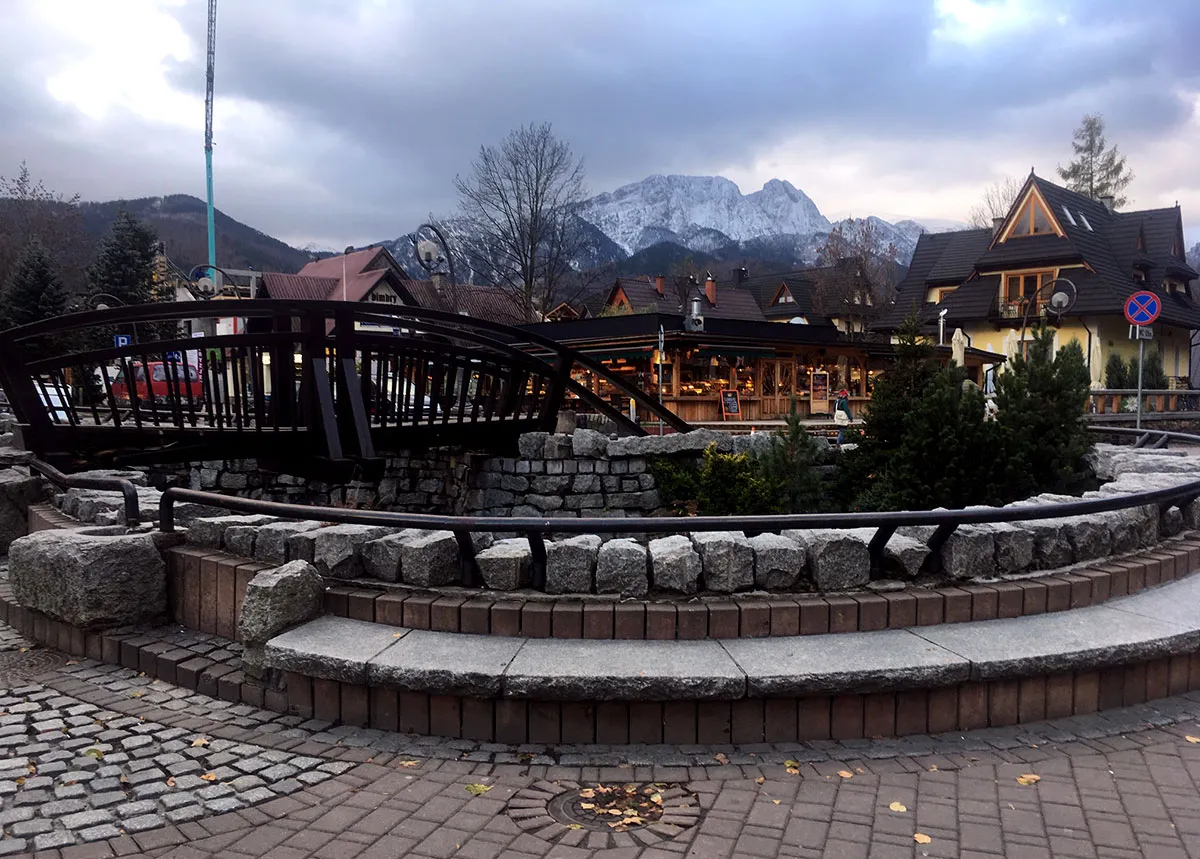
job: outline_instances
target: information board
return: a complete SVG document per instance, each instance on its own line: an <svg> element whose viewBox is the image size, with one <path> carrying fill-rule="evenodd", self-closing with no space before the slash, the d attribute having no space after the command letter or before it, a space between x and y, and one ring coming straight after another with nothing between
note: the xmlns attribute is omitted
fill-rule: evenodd
<svg viewBox="0 0 1200 859"><path fill-rule="evenodd" d="M810 389L811 393L810 402L810 415L829 414L829 375L827 371L812 371Z"/></svg>
<svg viewBox="0 0 1200 859"><path fill-rule="evenodd" d="M741 414L740 409L740 402L738 392L732 389L725 389L721 391L720 398L722 417L723 420L730 417L739 418Z"/></svg>

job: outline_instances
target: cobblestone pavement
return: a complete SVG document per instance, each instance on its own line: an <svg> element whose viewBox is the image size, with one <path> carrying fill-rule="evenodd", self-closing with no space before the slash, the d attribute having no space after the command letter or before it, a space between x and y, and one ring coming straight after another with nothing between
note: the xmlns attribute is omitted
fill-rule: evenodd
<svg viewBox="0 0 1200 859"><path fill-rule="evenodd" d="M1200 857L1200 693L1091 717L937 737L736 747L520 747L394 735L297 719L200 696L109 665L55 658L0 625L0 855L24 854L69 859L125 855L186 857L473 857L805 857L977 856ZM650 787L667 807L658 822L610 828L582 825L561 812L574 791L598 784L635 784Z"/></svg>

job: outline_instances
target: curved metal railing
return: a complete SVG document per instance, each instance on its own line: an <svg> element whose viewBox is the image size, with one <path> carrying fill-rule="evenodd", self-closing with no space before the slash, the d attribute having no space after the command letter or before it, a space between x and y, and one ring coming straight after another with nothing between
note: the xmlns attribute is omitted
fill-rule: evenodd
<svg viewBox="0 0 1200 859"><path fill-rule="evenodd" d="M1083 516L1156 504L1161 510L1177 504L1184 505L1200 497L1200 478L1173 486L1136 493L1032 506L986 507L945 510L727 516L607 518L552 518L438 515L300 505L220 495L216 493L173 487L165 490L160 500L159 525L164 532L174 530L174 503L188 501L248 514L265 514L287 519L304 519L343 524L361 524L449 531L456 534L464 561L462 582L466 587L480 584L470 534L477 532L525 534L531 546L534 588L542 588L545 580L545 535L550 534L677 533L681 531L741 531L754 533L792 529L844 529L873 528L875 532L868 544L872 568L879 567L887 542L901 526L934 526L927 545L934 555L960 525L1031 521ZM1200 444L1200 435L1166 433L1171 437ZM1114 428L1094 428L1097 432L1114 433Z"/></svg>

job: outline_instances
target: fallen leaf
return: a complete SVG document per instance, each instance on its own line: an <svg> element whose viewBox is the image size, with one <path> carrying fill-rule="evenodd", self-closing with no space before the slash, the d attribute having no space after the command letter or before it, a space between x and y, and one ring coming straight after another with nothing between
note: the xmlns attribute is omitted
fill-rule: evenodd
<svg viewBox="0 0 1200 859"><path fill-rule="evenodd" d="M399 762L398 766L405 768L413 768L419 766L420 762L417 760L404 760Z"/></svg>
<svg viewBox="0 0 1200 859"><path fill-rule="evenodd" d="M595 803L580 803L580 808L586 810L591 810L595 809Z"/></svg>
<svg viewBox="0 0 1200 859"><path fill-rule="evenodd" d="M567 828L573 830L578 830L583 829L581 825L577 823L572 823L567 825Z"/></svg>
<svg viewBox="0 0 1200 859"><path fill-rule="evenodd" d="M916 843L921 844L928 844L932 841L931 837L925 834L917 832L913 835L913 839Z"/></svg>
<svg viewBox="0 0 1200 859"><path fill-rule="evenodd" d="M201 736L194 739L191 744L192 747L205 747L209 745L211 741L208 737Z"/></svg>
<svg viewBox="0 0 1200 859"><path fill-rule="evenodd" d="M847 770L842 770L837 773L841 778L846 779L850 779L854 777L854 773Z"/></svg>
<svg viewBox="0 0 1200 859"><path fill-rule="evenodd" d="M88 756L98 760L102 759L104 755L103 751L97 748L89 748L84 752L84 756Z"/></svg>
<svg viewBox="0 0 1200 859"><path fill-rule="evenodd" d="M896 801L890 803L889 808L891 811L898 812L902 813L907 811L907 807L900 802Z"/></svg>
<svg viewBox="0 0 1200 859"><path fill-rule="evenodd" d="M139 698L143 696L145 694L141 691L135 691L131 693L131 697L135 698Z"/></svg>
<svg viewBox="0 0 1200 859"><path fill-rule="evenodd" d="M595 789L586 789L579 791L579 798L590 799L595 797L596 793Z"/></svg>
<svg viewBox="0 0 1200 859"><path fill-rule="evenodd" d="M661 794L655 793L650 796L650 801L656 804L661 805L663 801Z"/></svg>
<svg viewBox="0 0 1200 859"><path fill-rule="evenodd" d="M202 780L211 782L216 780L216 776L213 772L209 772L199 776Z"/></svg>
<svg viewBox="0 0 1200 859"><path fill-rule="evenodd" d="M938 768L937 765L931 765L928 771L931 772L938 772Z"/></svg>
<svg viewBox="0 0 1200 859"><path fill-rule="evenodd" d="M714 759L721 765L726 765L730 762L728 758L724 753L719 753L714 755Z"/></svg>
<svg viewBox="0 0 1200 859"><path fill-rule="evenodd" d="M799 775L800 771L798 768L792 767L787 767L786 770L787 773L793 775Z"/></svg>
<svg viewBox="0 0 1200 859"><path fill-rule="evenodd" d="M403 636L404 634L403 632L399 632L394 634L393 635L394 638L399 638Z"/></svg>
<svg viewBox="0 0 1200 859"><path fill-rule="evenodd" d="M65 664L69 666L79 664L79 660L68 660Z"/></svg>
<svg viewBox="0 0 1200 859"><path fill-rule="evenodd" d="M1040 776L1033 774L1024 774L1017 777L1016 781L1021 785L1026 786L1034 785L1041 780Z"/></svg>
<svg viewBox="0 0 1200 859"><path fill-rule="evenodd" d="M26 647L22 647L18 649L20 653L27 653L30 649Z"/></svg>
<svg viewBox="0 0 1200 859"><path fill-rule="evenodd" d="M466 791L475 796L481 795L491 790L493 786L474 783L465 785Z"/></svg>
<svg viewBox="0 0 1200 859"><path fill-rule="evenodd" d="M793 759L789 759L784 762L785 767L792 768L799 768L800 764L799 762Z"/></svg>
<svg viewBox="0 0 1200 859"><path fill-rule="evenodd" d="M171 787L175 787L176 782L174 777L169 777L166 782L167 786Z"/></svg>
<svg viewBox="0 0 1200 859"><path fill-rule="evenodd" d="M26 781L26 777L20 777L15 780L15 784L18 786L23 786Z"/></svg>
<svg viewBox="0 0 1200 859"><path fill-rule="evenodd" d="M1189 735L1184 738L1189 742L1194 744L1200 743L1200 737L1199 737Z"/></svg>
<svg viewBox="0 0 1200 859"><path fill-rule="evenodd" d="M777 800L772 800L772 801L775 805L779 805L780 804L780 800L779 800L775 799Z"/></svg>
<svg viewBox="0 0 1200 859"><path fill-rule="evenodd" d="M126 774L121 774L119 777L119 782L124 784L130 782Z"/></svg>
<svg viewBox="0 0 1200 859"><path fill-rule="evenodd" d="M764 784L766 778L761 776L757 778L756 777L755 782L760 785Z"/></svg>

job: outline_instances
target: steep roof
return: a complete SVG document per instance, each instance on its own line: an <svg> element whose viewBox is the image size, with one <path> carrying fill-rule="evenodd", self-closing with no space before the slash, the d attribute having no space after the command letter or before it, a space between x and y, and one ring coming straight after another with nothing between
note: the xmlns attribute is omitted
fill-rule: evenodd
<svg viewBox="0 0 1200 859"><path fill-rule="evenodd" d="M499 287L472 285L439 286L432 281L409 281L405 284L413 298L415 304L420 307L456 313L511 325L524 325L531 321L516 296Z"/></svg>
<svg viewBox="0 0 1200 859"><path fill-rule="evenodd" d="M264 290L268 298L279 300L328 300L330 296L340 284L340 278L312 276L308 275L265 272L262 277Z"/></svg>
<svg viewBox="0 0 1200 859"><path fill-rule="evenodd" d="M764 316L769 319L790 318L796 316L803 316L809 319L810 324L833 324L824 318L816 316L814 306L815 280L817 269L802 269L778 274L756 276L733 285L736 289L748 292L754 297ZM773 303L782 289L786 289L793 298L792 302L777 304Z"/></svg>
<svg viewBox="0 0 1200 859"><path fill-rule="evenodd" d="M995 316L1000 274L1007 270L1074 264L1085 267L1070 269L1066 276L1075 284L1078 295L1071 316L1121 314L1124 303L1133 292L1145 289L1161 296L1163 309L1160 318L1166 323L1195 328L1200 326L1200 306L1187 291L1168 294L1162 285L1165 275L1188 282L1200 276L1188 267L1182 255L1182 216L1178 207L1114 213L1100 202L1031 174L1000 229L994 233L989 229L920 235L909 272L899 288L896 302L878 327L895 330L914 306L925 324L936 320L936 311L924 302L929 287L957 285L937 309L947 309L947 320L961 322ZM1030 194L1039 195L1062 233L1052 232L1000 241ZM1147 273L1145 283L1135 280L1134 269Z"/></svg>
<svg viewBox="0 0 1200 859"><path fill-rule="evenodd" d="M715 303L709 302L703 282L692 286L677 284L670 277L665 280L663 292L660 296L654 281L648 277L621 277L616 280L606 297L605 306L611 304L618 289L624 293L634 314L645 313L657 313L677 315L687 312L692 296L698 296L702 302L703 313L706 317L752 321L764 321L765 317L753 295L730 284L717 284Z"/></svg>

